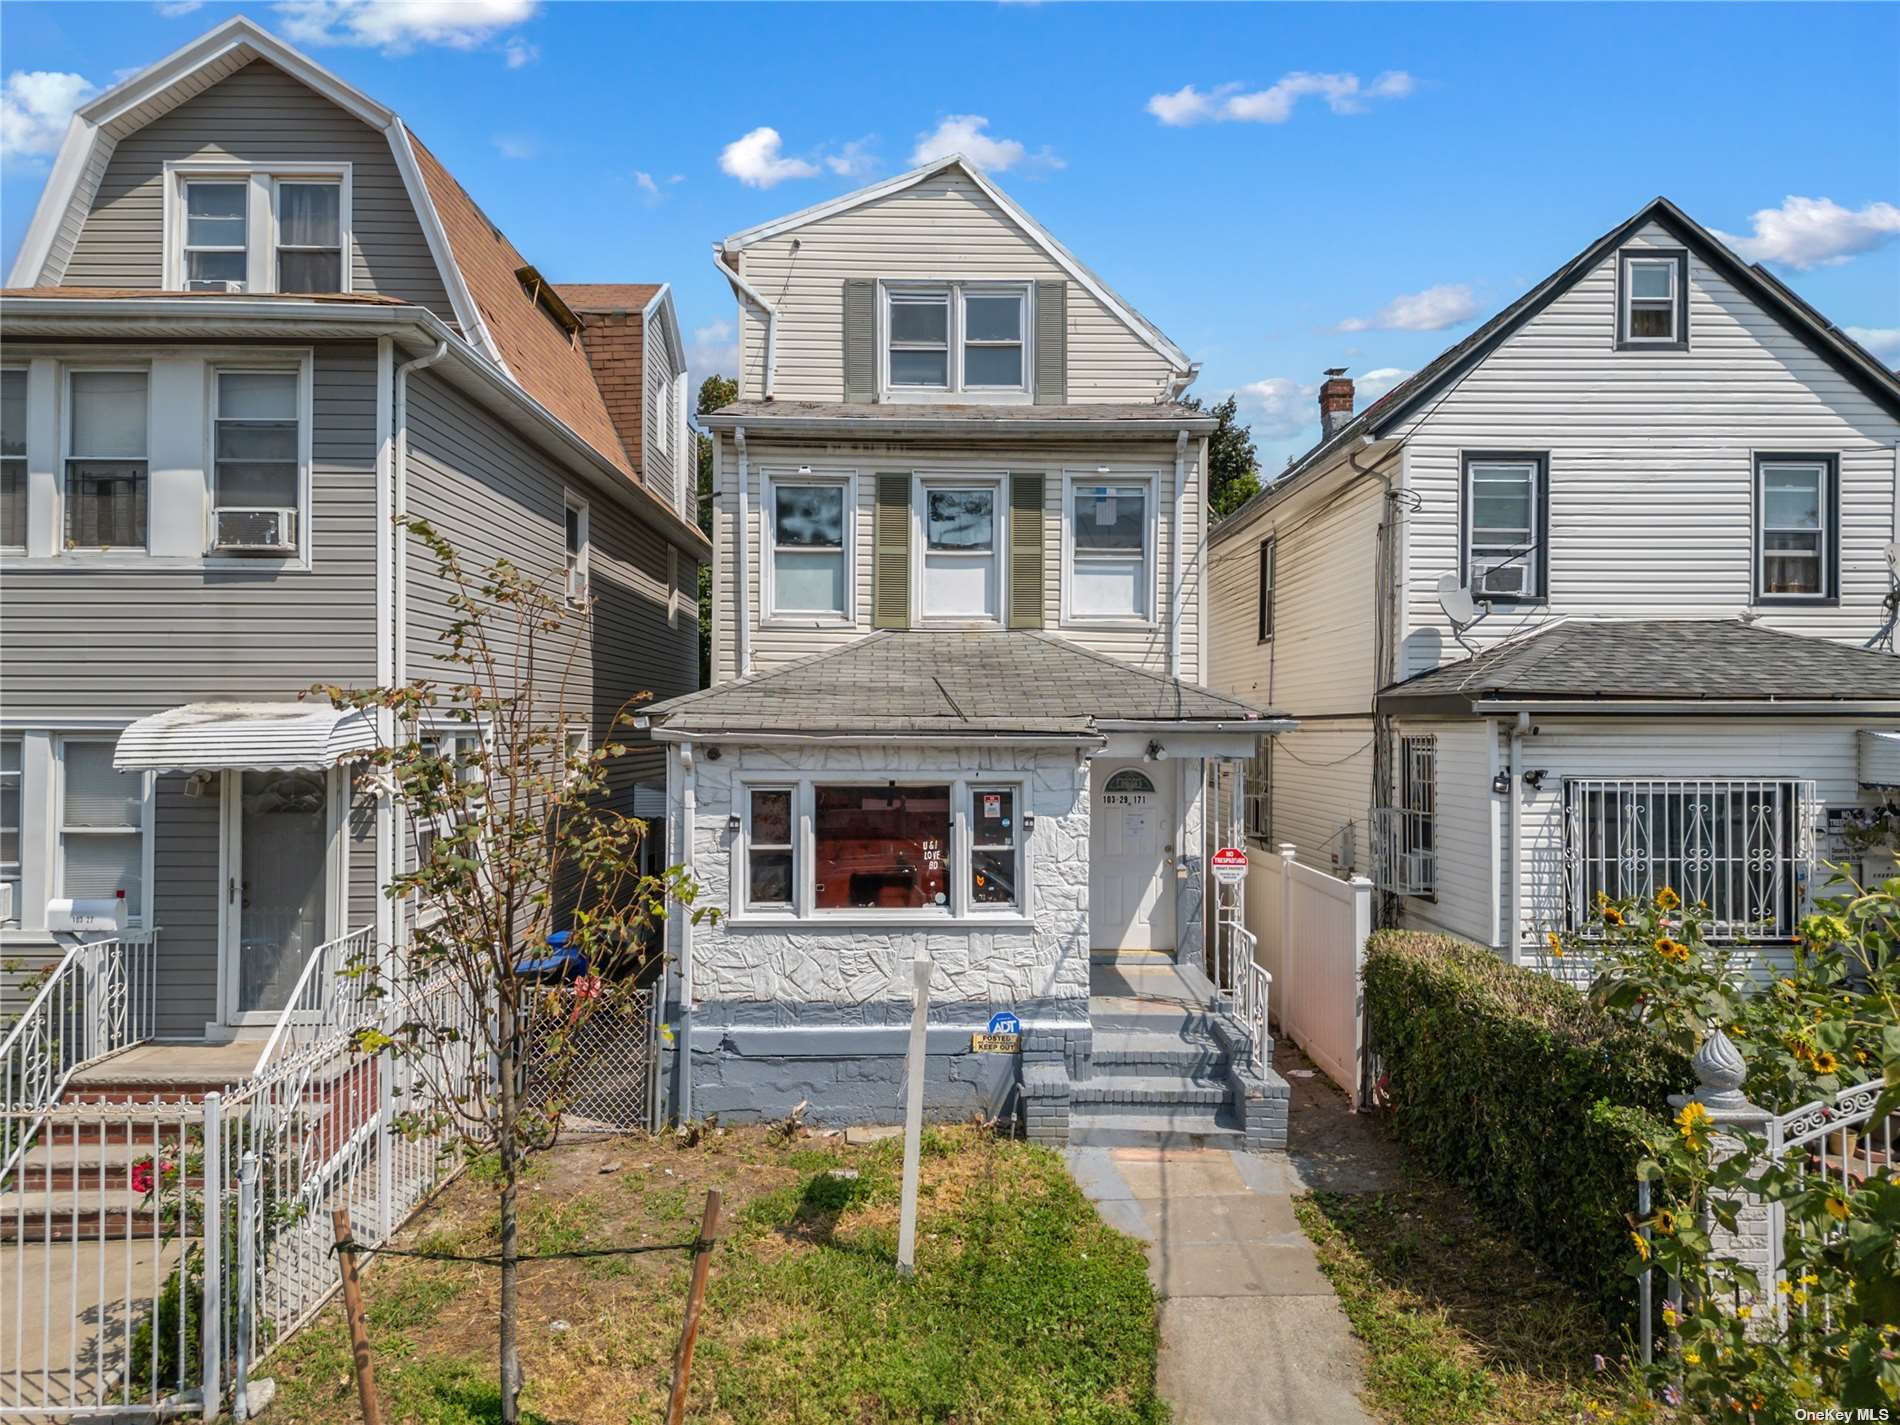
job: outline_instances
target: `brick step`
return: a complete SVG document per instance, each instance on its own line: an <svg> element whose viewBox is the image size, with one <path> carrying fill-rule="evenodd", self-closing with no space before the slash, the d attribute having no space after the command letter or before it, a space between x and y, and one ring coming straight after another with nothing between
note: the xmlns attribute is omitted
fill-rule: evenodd
<svg viewBox="0 0 1900 1425"><path fill-rule="evenodd" d="M1214 1016L1211 1011L1166 1000L1118 1001L1113 1008L1099 1001L1092 1002L1090 1018L1098 1043L1103 1037L1132 1035L1155 1036L1213 1041Z"/></svg>
<svg viewBox="0 0 1900 1425"><path fill-rule="evenodd" d="M109 1142L102 1144L89 1135L77 1146L40 1142L24 1156L16 1173L7 1185L33 1191L78 1190L95 1195L102 1187L108 1191L127 1188L134 1164L156 1157L163 1161L175 1161L178 1150L175 1140L166 1142L155 1152L149 1140L142 1143ZM187 1187L202 1187L202 1173L195 1172L186 1177ZM167 1191L175 1187L175 1178L167 1181Z"/></svg>
<svg viewBox="0 0 1900 1425"><path fill-rule="evenodd" d="M1226 1084L1184 1077L1132 1076L1087 1080L1074 1085L1071 1092L1072 1106L1088 1105L1092 1111L1108 1114L1139 1113L1155 1107L1216 1107L1229 1102L1230 1090Z"/></svg>
<svg viewBox="0 0 1900 1425"><path fill-rule="evenodd" d="M1122 1114L1106 1112L1097 1107L1072 1111L1069 1122L1069 1144L1073 1147L1214 1148L1245 1151L1247 1137L1230 1109L1211 1110L1186 1108Z"/></svg>
<svg viewBox="0 0 1900 1425"><path fill-rule="evenodd" d="M1156 1035L1119 1037L1097 1036L1089 1059L1093 1077L1139 1077L1160 1074L1176 1074L1186 1077L1218 1078L1225 1074L1230 1057L1212 1042Z"/></svg>

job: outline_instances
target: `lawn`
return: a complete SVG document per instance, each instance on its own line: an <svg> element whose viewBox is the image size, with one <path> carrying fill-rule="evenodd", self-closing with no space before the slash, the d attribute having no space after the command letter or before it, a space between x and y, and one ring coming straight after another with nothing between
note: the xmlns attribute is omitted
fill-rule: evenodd
<svg viewBox="0 0 1900 1425"><path fill-rule="evenodd" d="M725 1193L729 1228L715 1253L687 1415L695 1422L771 1425L787 1422L1165 1422L1167 1410L1155 1395L1156 1309L1140 1245L1102 1224L1055 1154L969 1127L926 1131L916 1277L905 1281L894 1272L901 1149L895 1139L853 1148L840 1139L755 1129L714 1130L693 1146L643 1137L569 1143L538 1162L524 1192L523 1251L537 1253L690 1240L709 1186ZM652 1422L663 1411L686 1286L687 1253L550 1260L523 1267L524 1409L537 1422ZM422 1425L461 1425L498 1419L494 1353L496 1273L492 1267L389 1257L364 1277L366 1309L387 1418ZM357 1419L346 1334L334 1305L263 1367L280 1385L271 1425L328 1425ZM468 1254L496 1249L494 1189L471 1171L409 1227L402 1246Z"/></svg>

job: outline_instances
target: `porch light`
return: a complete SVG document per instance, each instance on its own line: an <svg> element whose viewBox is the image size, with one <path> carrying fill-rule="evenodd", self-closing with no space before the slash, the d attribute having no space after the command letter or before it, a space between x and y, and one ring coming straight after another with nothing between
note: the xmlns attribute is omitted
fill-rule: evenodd
<svg viewBox="0 0 1900 1425"><path fill-rule="evenodd" d="M1494 795L1506 795L1510 790L1510 781L1509 774L1501 771L1492 778L1491 789Z"/></svg>
<svg viewBox="0 0 1900 1425"><path fill-rule="evenodd" d="M734 813L727 816L726 829L729 834L736 835L740 832L742 824L741 815Z"/></svg>
<svg viewBox="0 0 1900 1425"><path fill-rule="evenodd" d="M1524 772L1523 781L1534 790L1540 790L1547 773L1546 769L1531 769Z"/></svg>
<svg viewBox="0 0 1900 1425"><path fill-rule="evenodd" d="M1157 740L1150 740L1145 750L1145 761L1156 761L1165 760L1167 756L1167 749Z"/></svg>

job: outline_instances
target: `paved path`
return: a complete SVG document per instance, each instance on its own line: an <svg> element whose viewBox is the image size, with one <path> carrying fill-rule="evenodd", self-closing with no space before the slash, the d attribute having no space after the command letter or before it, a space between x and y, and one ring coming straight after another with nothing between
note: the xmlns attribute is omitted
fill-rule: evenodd
<svg viewBox="0 0 1900 1425"><path fill-rule="evenodd" d="M1360 1347L1292 1212L1292 1194L1304 1190L1298 1169L1283 1156L1212 1149L1077 1148L1069 1151L1070 1170L1109 1223L1148 1242L1151 1278L1161 1299L1158 1388L1173 1407L1175 1425L1370 1425L1355 1396L1363 1378Z"/></svg>

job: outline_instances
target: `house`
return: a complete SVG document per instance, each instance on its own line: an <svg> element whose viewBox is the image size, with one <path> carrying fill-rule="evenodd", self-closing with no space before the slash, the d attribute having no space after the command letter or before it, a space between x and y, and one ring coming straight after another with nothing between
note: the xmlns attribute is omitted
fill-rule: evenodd
<svg viewBox="0 0 1900 1425"><path fill-rule="evenodd" d="M403 935L383 887L408 854L393 805L372 792L359 761L378 729L299 696L318 681L363 686L453 674L438 639L455 615L432 556L391 522L403 513L428 519L474 570L503 555L593 607L567 705L604 739L620 706L643 690L665 698L697 687L697 571L709 550L696 525L695 463L684 416L685 359L669 287L662 285L551 286L396 114L243 18L232 19L90 102L74 118L0 303L4 350L0 758L6 955L39 967L63 953L58 902L119 899L136 960L126 971L132 1018L119 1040L235 1041L267 1035L320 947L359 932L389 946ZM661 812L666 769L658 749L646 744L613 766L611 794L632 811ZM248 1064L241 1049L215 1061L223 1083Z"/></svg>
<svg viewBox="0 0 1900 1425"><path fill-rule="evenodd" d="M673 922L676 1099L683 1114L886 1121L898 1110L916 956L932 960L927 1108L938 1115L1024 1113L1032 1135L1054 1141L1284 1139L1284 1091L1231 1011L1252 987L1202 975L1210 898L1205 846L1232 833L1209 822L1210 786L1281 723L1256 703L1206 690L1201 571L1209 415L1180 400L1198 368L967 159L954 156L722 240L713 259L739 301L739 399L702 420L714 436L712 687L651 709L649 727L668 752L674 848L723 917L714 925ZM977 1052L972 1035L1015 1027L1022 1052Z"/></svg>
<svg viewBox="0 0 1900 1425"><path fill-rule="evenodd" d="M1671 202L1658 198L1356 416L1351 381L1335 370L1320 389L1321 442L1210 534L1211 674L1215 687L1283 708L1300 723L1261 756L1248 797L1248 836L1257 846L1292 844L1303 862L1374 875L1390 922L1449 930L1519 962L1544 963L1544 933L1582 925L1599 892L1615 897L1669 886L1709 907L1718 934L1784 957L1804 900L1826 878L1818 863L1850 857L1842 822L1899 784L1900 660L1894 656L1900 381L1770 274L1741 260Z"/></svg>

